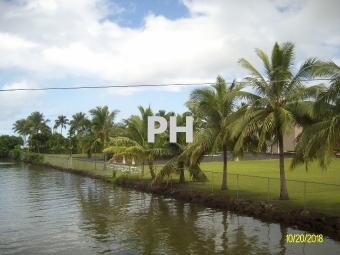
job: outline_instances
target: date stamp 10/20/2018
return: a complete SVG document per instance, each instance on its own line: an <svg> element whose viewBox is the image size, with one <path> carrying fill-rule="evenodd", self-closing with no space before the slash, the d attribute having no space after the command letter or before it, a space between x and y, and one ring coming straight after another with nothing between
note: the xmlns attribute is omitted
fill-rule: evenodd
<svg viewBox="0 0 340 255"><path fill-rule="evenodd" d="M324 239L322 234L286 234L286 242L289 243L322 243Z"/></svg>

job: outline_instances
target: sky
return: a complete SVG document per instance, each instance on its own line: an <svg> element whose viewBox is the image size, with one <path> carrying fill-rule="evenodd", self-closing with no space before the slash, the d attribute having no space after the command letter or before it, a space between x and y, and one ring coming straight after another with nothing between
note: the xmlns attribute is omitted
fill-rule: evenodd
<svg viewBox="0 0 340 255"><path fill-rule="evenodd" d="M87 113L90 109L107 105L110 110L119 110L116 122L138 113L138 106L151 107L155 113L162 109L182 113L186 111L185 103L193 89L201 86L179 86L131 88L123 88L129 85L150 84L154 85L167 84L195 84L215 82L219 74L228 82L244 78L248 73L238 65L238 59L243 58L249 60L259 71L263 69L260 60L254 52L257 47L269 55L275 42L282 43L288 41L295 43L296 67L309 57L329 58L340 65L340 0L240 0L236 1L214 0L65 0L0 0L0 89L4 90L8 89L95 86L120 86L116 88L69 90L22 91L0 91L0 134L14 135L12 128L15 121L28 116L35 111L42 112L52 128L58 115L64 115L71 120L73 114L81 111Z"/></svg>

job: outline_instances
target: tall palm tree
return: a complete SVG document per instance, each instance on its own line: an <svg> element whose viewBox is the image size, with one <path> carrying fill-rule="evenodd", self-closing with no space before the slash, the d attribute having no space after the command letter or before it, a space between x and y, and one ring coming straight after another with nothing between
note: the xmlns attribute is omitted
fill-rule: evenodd
<svg viewBox="0 0 340 255"><path fill-rule="evenodd" d="M69 123L70 125L70 131L69 129L70 134L74 134L78 135L79 132L83 132L86 130L90 128L91 122L86 116L86 114L82 112L75 113L77 114L72 115L72 121L71 119Z"/></svg>
<svg viewBox="0 0 340 255"><path fill-rule="evenodd" d="M27 119L19 119L21 120L17 120L13 125L13 128L12 128L14 131L15 132L22 136L24 141L24 145L26 146L26 138L27 136L30 132L29 128L27 124Z"/></svg>
<svg viewBox="0 0 340 255"><path fill-rule="evenodd" d="M110 112L108 109L108 105L103 107L97 107L93 109L92 108L89 112L92 117L91 124L91 128L96 138L96 143L101 145L102 150L106 148L109 141L110 136L112 136L114 131L114 120L119 112L119 110L114 110ZM104 156L104 161L105 159L105 154Z"/></svg>
<svg viewBox="0 0 340 255"><path fill-rule="evenodd" d="M61 115L59 115L57 119L56 118L54 128L58 128L60 125L61 129L61 133L60 133L62 136L62 130L63 128L66 129L66 125L70 124L69 123L69 120L65 117L67 116Z"/></svg>
<svg viewBox="0 0 340 255"><path fill-rule="evenodd" d="M27 126L31 132L32 133L38 134L39 132L44 133L50 133L51 131L50 127L46 124L51 121L48 119L45 120L45 118L43 114L37 111L36 111L32 113L28 116L27 121Z"/></svg>
<svg viewBox="0 0 340 255"><path fill-rule="evenodd" d="M321 77L330 79L329 88L318 95L314 108L315 111L316 123L305 128L301 134L297 137L296 153L291 164L291 170L297 165L302 163L306 163L306 167L308 167L308 163L315 159L319 159L319 165L326 170L330 163L335 158L334 151L340 151L340 66L331 61L320 62L314 69L313 72L314 77Z"/></svg>
<svg viewBox="0 0 340 255"><path fill-rule="evenodd" d="M39 153L38 136L38 134L39 132L44 134L48 133L52 133L50 127L46 124L51 120L47 119L45 121L45 118L43 114L37 111L34 112L30 114L27 118L27 128L28 128L31 135L35 135L36 139L35 140L35 145L38 153Z"/></svg>
<svg viewBox="0 0 340 255"><path fill-rule="evenodd" d="M231 150L232 148L228 147L231 142L231 136L229 130L230 125L232 124L231 117L237 105L237 99L251 95L250 93L243 91L244 85L233 82L230 86L227 86L225 80L220 76L218 76L215 84L210 87L195 89L190 95L190 100L185 104L189 107L195 108L198 114L204 122L201 129L196 135L193 143L189 147L194 148L191 157L192 162L200 160L203 153L214 153L221 149L223 153L223 177L221 187L222 191L228 189L227 184L227 149Z"/></svg>
<svg viewBox="0 0 340 255"><path fill-rule="evenodd" d="M244 139L254 132L259 130L259 148L263 145L269 137L278 142L279 148L280 194L280 199L284 200L289 199L285 178L283 137L291 132L295 125L302 126L305 119L312 118L312 102L306 100L311 98L317 94L323 87L318 85L306 87L304 79L311 77L311 71L318 61L312 58L305 61L294 75L293 73L295 56L294 53L294 43L287 42L280 45L275 42L270 59L261 49L254 50L263 63L265 76L262 75L250 62L243 58L239 59L239 64L244 68L248 70L250 75L244 79L255 89L256 93L252 102L248 105L243 107L244 112L244 117L240 119L234 129L234 134L240 134L238 141L236 145L236 149L241 147Z"/></svg>

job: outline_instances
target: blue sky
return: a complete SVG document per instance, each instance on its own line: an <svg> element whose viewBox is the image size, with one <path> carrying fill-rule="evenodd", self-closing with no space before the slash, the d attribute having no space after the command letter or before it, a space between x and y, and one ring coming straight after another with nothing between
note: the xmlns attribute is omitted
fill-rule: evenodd
<svg viewBox="0 0 340 255"><path fill-rule="evenodd" d="M108 106L111 110L116 109L120 110L117 121L138 113L137 107L150 105L155 112L162 109L179 113L186 111L185 103L194 87L123 88L127 85L148 84L200 83L214 82L219 74L229 82L235 79L240 80L248 74L236 63L242 57L248 59L255 67L261 70L261 63L253 50L260 48L269 54L275 42L293 41L296 46L296 65L299 66L306 58L315 56L340 63L340 17L338 13L340 3L336 0L260 0L256 1L246 0L235 1L215 0L141 0L137 1L117 0L0 0L0 89L93 86L122 86L122 88L70 90L0 92L0 134L13 134L12 125L17 119L26 118L32 111L41 111L51 122L51 127L58 115L66 115L70 120L77 111L87 112L97 106Z"/></svg>

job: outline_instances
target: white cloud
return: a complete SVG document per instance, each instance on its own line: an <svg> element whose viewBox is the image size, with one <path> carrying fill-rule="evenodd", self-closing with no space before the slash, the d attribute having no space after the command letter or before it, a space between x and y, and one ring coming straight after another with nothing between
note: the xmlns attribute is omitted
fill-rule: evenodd
<svg viewBox="0 0 340 255"><path fill-rule="evenodd" d="M256 68L261 69L262 64L254 52L254 48L259 48L270 54L275 41L282 42L291 41L296 43L297 63L301 63L304 59L315 56L327 59L331 58L338 62L340 58L340 42L339 38L340 20L338 13L340 2L336 0L262 0L254 1L244 0L236 1L214 0L182 0L190 12L187 17L175 20L169 20L162 16L156 16L151 12L145 18L143 26L138 28L121 27L113 20L120 20L120 15L130 11L109 0L19 0L15 1L0 1L0 69L15 68L22 71L21 78L13 77L8 80L24 80L18 83L5 82L9 87L22 86L37 86L42 87L54 84L54 79L67 77L87 79L102 84L120 85L209 82L214 82L217 75L222 75L227 81L243 78L247 74L238 66L237 61L242 57L247 58ZM0 108L8 116L28 105L24 101L34 104L40 93L14 92L0 92ZM112 94L130 96L147 88L114 89ZM179 91L180 87L164 87L157 90ZM63 83L62 87L75 85ZM12 111L2 102L12 106Z"/></svg>
<svg viewBox="0 0 340 255"><path fill-rule="evenodd" d="M198 81L209 78L213 79L218 74L232 76L240 72L237 61L241 56L259 64L253 48L260 48L269 53L274 42L292 41L296 43L300 56L307 57L325 53L328 57L338 53L339 41L335 32L339 30L340 21L336 9L339 4L334 0L321 1L313 0L296 1L292 0L282 1L222 1L184 0L183 3L189 8L191 16L173 21L160 16L148 15L145 19L145 26L137 29L124 28L104 19L108 15L123 13L124 9L107 1L30 0L21 5L11 7L8 3L2 12L5 21L11 23L8 29L4 27L4 20L0 24L0 35L5 43L0 44L4 61L0 60L1 66L11 65L15 62L18 67L37 72L43 77L62 77L66 75L77 76L82 75L119 84L162 83L166 80L191 79ZM20 48L20 56L5 51L6 47Z"/></svg>

